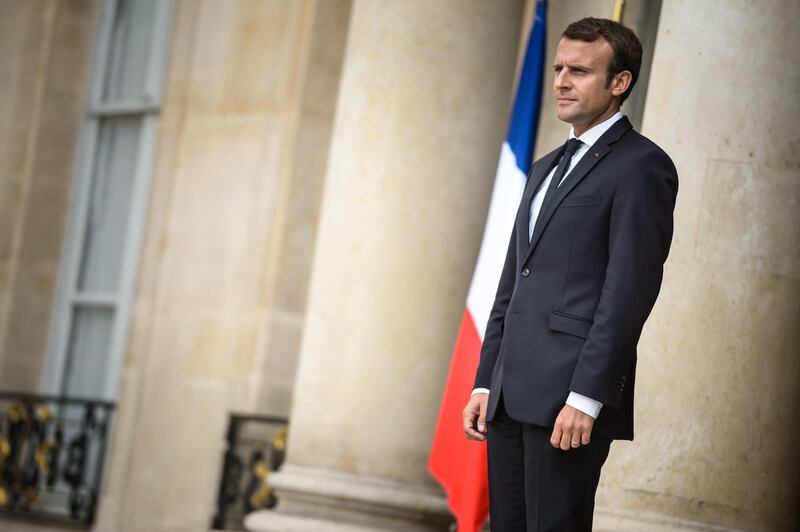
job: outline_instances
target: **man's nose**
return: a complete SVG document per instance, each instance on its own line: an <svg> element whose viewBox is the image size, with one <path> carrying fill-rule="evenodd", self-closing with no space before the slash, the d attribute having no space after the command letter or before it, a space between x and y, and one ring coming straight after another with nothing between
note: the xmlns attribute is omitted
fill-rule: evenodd
<svg viewBox="0 0 800 532"><path fill-rule="evenodd" d="M568 88L570 87L570 83L569 76L565 69L557 72L554 80L554 85L557 89Z"/></svg>

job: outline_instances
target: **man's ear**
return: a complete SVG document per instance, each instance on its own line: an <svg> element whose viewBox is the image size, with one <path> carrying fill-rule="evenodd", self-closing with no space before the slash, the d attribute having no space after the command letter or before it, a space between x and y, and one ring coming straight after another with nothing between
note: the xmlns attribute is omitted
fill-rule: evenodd
<svg viewBox="0 0 800 532"><path fill-rule="evenodd" d="M621 96L629 87L631 83L632 79L632 75L630 71L625 70L619 73L615 74L612 80L611 87L613 96Z"/></svg>

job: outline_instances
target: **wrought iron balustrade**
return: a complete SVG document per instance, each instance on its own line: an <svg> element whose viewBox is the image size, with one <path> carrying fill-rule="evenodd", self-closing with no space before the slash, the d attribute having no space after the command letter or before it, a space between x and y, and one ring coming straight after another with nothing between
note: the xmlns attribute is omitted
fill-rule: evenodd
<svg viewBox="0 0 800 532"><path fill-rule="evenodd" d="M0 392L0 514L36 518L89 528L94 522L114 404L107 401L18 393Z"/></svg>
<svg viewBox="0 0 800 532"><path fill-rule="evenodd" d="M217 501L217 510L212 520L211 528L215 530L243 530L243 519L246 514L256 510L274 507L277 501L268 481L270 473L277 470L284 460L288 421L286 418L256 415L230 414L227 433L227 447L223 455L223 465Z"/></svg>

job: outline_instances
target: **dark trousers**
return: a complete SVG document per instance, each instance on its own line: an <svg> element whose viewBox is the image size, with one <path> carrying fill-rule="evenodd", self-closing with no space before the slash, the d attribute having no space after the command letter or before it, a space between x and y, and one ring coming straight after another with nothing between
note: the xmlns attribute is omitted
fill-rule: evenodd
<svg viewBox="0 0 800 532"><path fill-rule="evenodd" d="M487 435L491 532L590 532L592 528L594 500L602 466L608 456L611 440L592 437L589 445L565 451L552 447L549 441L553 429L522 423L511 419L506 412L501 395L494 419L489 423Z"/></svg>

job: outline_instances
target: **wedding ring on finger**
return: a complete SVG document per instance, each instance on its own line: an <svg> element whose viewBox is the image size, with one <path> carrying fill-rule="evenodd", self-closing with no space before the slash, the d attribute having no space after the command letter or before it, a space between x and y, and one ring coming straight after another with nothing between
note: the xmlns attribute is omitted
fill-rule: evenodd
<svg viewBox="0 0 800 532"><path fill-rule="evenodd" d="M580 446L580 442L578 441L574 441L574 440L570 442L572 448L576 448Z"/></svg>

